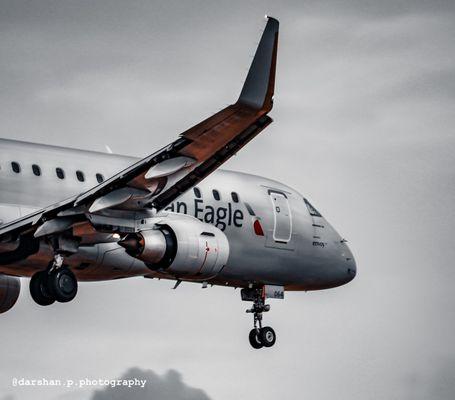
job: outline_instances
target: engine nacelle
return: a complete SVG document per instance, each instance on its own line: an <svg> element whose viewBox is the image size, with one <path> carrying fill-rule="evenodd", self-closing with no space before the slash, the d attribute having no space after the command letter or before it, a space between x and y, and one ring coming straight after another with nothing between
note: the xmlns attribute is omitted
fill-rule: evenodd
<svg viewBox="0 0 455 400"><path fill-rule="evenodd" d="M19 296L20 292L20 287L21 287L19 278L5 275L0 275L0 313L4 313L13 307L17 300Z"/></svg>
<svg viewBox="0 0 455 400"><path fill-rule="evenodd" d="M128 254L145 262L148 267L153 270L165 270L179 276L185 276L204 277L217 275L227 262L229 255L229 243L225 234L220 229L192 217L179 215L170 217L157 218L153 228L128 235L118 243L125 248Z"/></svg>

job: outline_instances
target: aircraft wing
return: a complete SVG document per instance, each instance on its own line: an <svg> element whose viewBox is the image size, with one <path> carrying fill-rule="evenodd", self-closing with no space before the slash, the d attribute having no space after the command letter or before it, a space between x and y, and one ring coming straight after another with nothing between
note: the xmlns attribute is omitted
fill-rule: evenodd
<svg viewBox="0 0 455 400"><path fill-rule="evenodd" d="M240 95L236 103L229 106L182 133L174 142L141 160L84 193L57 203L0 227L0 244L15 240L22 235L41 237L64 231L83 221L87 221L88 215L106 212L111 209L124 210L153 209L158 211L164 208L184 192L199 182L232 156L273 121L267 114L272 109L274 89L279 22L275 19L269 17Z"/></svg>

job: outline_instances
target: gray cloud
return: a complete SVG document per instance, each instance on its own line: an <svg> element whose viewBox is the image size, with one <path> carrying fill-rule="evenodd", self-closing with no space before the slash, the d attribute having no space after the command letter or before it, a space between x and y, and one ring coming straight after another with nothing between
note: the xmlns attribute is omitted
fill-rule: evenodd
<svg viewBox="0 0 455 400"><path fill-rule="evenodd" d="M430 374L422 373L417 369L403 378L403 386L405 387L404 394L404 399L421 400L430 399L439 400L452 400L455 396L455 382L454 378L455 374L455 358L447 357L443 357L434 363Z"/></svg>
<svg viewBox="0 0 455 400"><path fill-rule="evenodd" d="M148 384L143 388L137 386L129 388L121 386L113 387L108 387L102 390L98 390L93 393L91 400L163 400L167 399L178 400L211 400L203 390L191 387L183 382L181 374L174 370L170 370L163 375L159 375L151 370L144 370L136 367L130 369L123 374L119 379L133 379L146 380Z"/></svg>

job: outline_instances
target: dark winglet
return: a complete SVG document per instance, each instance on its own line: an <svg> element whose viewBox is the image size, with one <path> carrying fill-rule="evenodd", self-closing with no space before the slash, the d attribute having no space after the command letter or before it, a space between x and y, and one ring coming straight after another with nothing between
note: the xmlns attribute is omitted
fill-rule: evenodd
<svg viewBox="0 0 455 400"><path fill-rule="evenodd" d="M278 20L267 16L268 20L248 73L247 77L242 89L238 102L252 107L259 110L270 111L273 105L273 98L275 78L278 38L279 24Z"/></svg>

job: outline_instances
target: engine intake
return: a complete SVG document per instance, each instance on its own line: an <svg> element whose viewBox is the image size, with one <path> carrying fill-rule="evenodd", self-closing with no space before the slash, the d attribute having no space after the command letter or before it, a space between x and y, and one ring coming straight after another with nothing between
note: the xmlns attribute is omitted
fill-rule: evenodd
<svg viewBox="0 0 455 400"><path fill-rule="evenodd" d="M178 217L170 217L158 218L152 229L129 234L118 243L126 249L128 254L145 262L149 268L156 271L165 270L180 276L212 276L218 274L226 263L229 255L229 245L227 237L220 229L192 217L179 215Z"/></svg>
<svg viewBox="0 0 455 400"><path fill-rule="evenodd" d="M16 302L19 296L20 292L20 287L21 287L19 278L5 275L0 275L0 313L4 313L12 308Z"/></svg>

